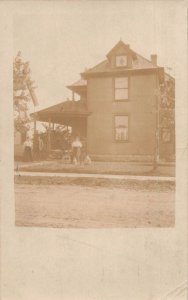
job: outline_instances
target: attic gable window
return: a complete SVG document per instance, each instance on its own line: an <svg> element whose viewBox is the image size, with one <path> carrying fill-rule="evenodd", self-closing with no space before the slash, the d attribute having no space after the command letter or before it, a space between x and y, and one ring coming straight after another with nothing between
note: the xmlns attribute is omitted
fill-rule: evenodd
<svg viewBox="0 0 188 300"><path fill-rule="evenodd" d="M119 55L117 56L116 57L116 67L123 67L127 66L127 56L125 55Z"/></svg>
<svg viewBox="0 0 188 300"><path fill-rule="evenodd" d="M128 77L117 77L119 78L115 78L115 100L119 101L128 100Z"/></svg>

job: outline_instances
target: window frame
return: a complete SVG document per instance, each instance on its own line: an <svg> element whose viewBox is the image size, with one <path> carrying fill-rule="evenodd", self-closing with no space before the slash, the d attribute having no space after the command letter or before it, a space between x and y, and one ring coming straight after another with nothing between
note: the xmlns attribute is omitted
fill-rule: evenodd
<svg viewBox="0 0 188 300"><path fill-rule="evenodd" d="M124 68L128 66L128 58L127 54L125 54L119 55L121 54L115 56L115 64L116 68ZM126 57L126 65L122 65L118 66L117 63L117 58L120 57Z"/></svg>
<svg viewBox="0 0 188 300"><path fill-rule="evenodd" d="M113 139L115 143L126 143L130 142L130 114L124 113L117 113L113 114ZM125 140L120 140L116 139L116 125L115 118L118 117L122 117L120 116L125 117L129 118L128 119L128 138Z"/></svg>
<svg viewBox="0 0 188 300"><path fill-rule="evenodd" d="M115 76L114 79L114 90L113 88L114 92L114 102L128 102L130 99L130 76L128 75L124 76ZM127 88L116 88L116 79L118 79L119 78L127 78L128 84L127 83ZM116 99L116 90L120 89L118 90L125 89L127 90L127 95L128 95L127 99Z"/></svg>

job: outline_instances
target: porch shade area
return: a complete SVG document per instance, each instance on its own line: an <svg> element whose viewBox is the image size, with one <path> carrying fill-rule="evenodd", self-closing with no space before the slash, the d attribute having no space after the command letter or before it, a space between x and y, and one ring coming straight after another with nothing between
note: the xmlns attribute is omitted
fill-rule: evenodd
<svg viewBox="0 0 188 300"><path fill-rule="evenodd" d="M86 106L81 100L77 101L72 100L68 100L47 108L31 114L31 117L33 117L35 121L47 122L75 127L75 123L83 122L82 121L87 119L87 116L91 113L87 110Z"/></svg>

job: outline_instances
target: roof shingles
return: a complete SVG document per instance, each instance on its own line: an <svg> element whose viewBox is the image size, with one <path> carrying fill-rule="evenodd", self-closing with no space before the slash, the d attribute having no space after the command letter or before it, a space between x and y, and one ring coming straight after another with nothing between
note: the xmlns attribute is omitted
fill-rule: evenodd
<svg viewBox="0 0 188 300"><path fill-rule="evenodd" d="M121 68L121 71L130 70L155 69L159 67L157 66L152 64L152 62L147 59L143 57L139 54L135 52L131 49L130 50L129 45L125 45L123 41L119 41L112 49L107 55L107 59L106 59L98 64L82 73L81 74L82 78L68 87L69 89L75 88L86 87L87 85L87 80L85 80L89 74L102 73L114 72L118 70L116 67L112 66L109 59L109 55L112 55L118 48L119 47L124 47L130 51L132 56L132 64L131 68Z"/></svg>

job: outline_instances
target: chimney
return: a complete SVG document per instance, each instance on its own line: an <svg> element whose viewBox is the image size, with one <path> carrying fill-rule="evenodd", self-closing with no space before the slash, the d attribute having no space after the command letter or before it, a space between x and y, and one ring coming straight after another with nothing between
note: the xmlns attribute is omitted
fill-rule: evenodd
<svg viewBox="0 0 188 300"><path fill-rule="evenodd" d="M152 54L151 57L151 63L155 66L157 66L157 55L156 54Z"/></svg>

